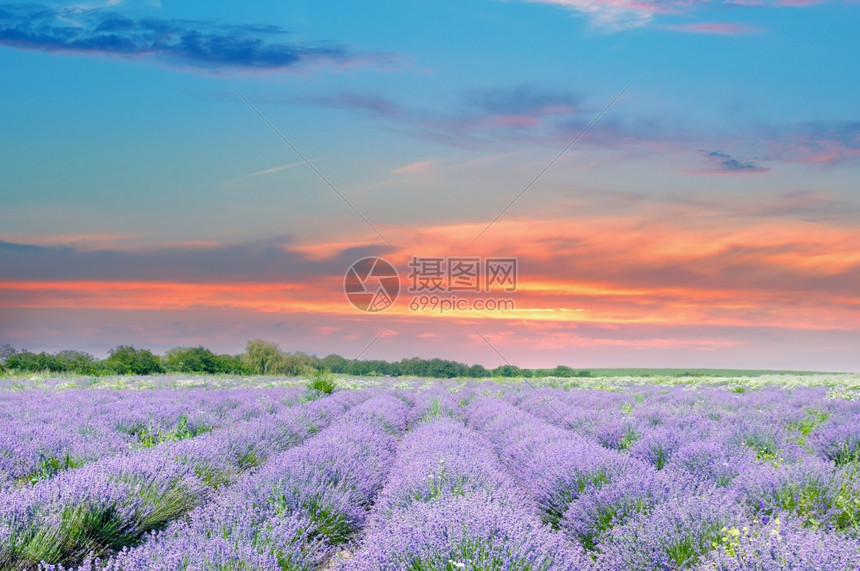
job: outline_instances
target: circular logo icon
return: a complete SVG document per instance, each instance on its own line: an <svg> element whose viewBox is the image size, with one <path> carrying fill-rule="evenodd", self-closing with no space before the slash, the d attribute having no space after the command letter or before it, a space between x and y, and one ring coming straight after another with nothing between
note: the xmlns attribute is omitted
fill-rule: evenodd
<svg viewBox="0 0 860 571"><path fill-rule="evenodd" d="M367 312L377 312L385 310L393 304L399 294L400 284L400 278L394 266L382 258L374 257L366 257L353 263L347 271L344 280L344 291L348 299L357 309Z"/></svg>

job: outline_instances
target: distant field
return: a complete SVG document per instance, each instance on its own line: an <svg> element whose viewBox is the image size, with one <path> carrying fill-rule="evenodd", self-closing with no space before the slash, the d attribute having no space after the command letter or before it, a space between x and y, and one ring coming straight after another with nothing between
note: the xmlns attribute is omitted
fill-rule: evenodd
<svg viewBox="0 0 860 571"><path fill-rule="evenodd" d="M681 385L646 382L642 376L557 379L571 385L530 387L521 381L342 378L331 395L300 379L196 377L2 379L0 398L0 569L80 569L223 570L428 570L487 569L616 571L627 570L857 569L860 564L860 408L857 375L764 375L756 377L658 377Z"/></svg>
<svg viewBox="0 0 860 571"><path fill-rule="evenodd" d="M677 376L742 377L754 377L768 375L791 375L795 376L816 375L829 375L842 374L838 372L808 371L751 369L715 369L675 368L592 368L588 370L595 376L611 377L626 376L634 377Z"/></svg>
<svg viewBox="0 0 860 571"><path fill-rule="evenodd" d="M753 370L709 369L583 369L591 372L591 376L519 378L515 377L434 379L409 377L333 375L340 388L364 388L380 386L395 388L407 388L439 384L449 387L466 387L488 382L506 386L525 386L524 381L535 387L574 388L619 391L633 385L705 385L753 388L770 386L797 387L811 386L828 388L848 398L855 394L860 398L860 373L835 373ZM241 387L248 388L270 388L304 386L309 379L297 377L178 374L134 376L116 376L56 375L47 374L0 374L0 390L55 389L185 389L194 388L225 389Z"/></svg>

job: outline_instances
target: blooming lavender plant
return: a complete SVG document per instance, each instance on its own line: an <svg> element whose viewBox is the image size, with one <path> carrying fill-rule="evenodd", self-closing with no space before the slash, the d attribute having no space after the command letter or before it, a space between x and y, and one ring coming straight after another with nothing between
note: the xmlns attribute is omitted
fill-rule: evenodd
<svg viewBox="0 0 860 571"><path fill-rule="evenodd" d="M444 417L438 417L433 421L419 426L402 441L390 476L373 509L369 529L355 557L342 566L347 571L393 569L589 569L591 563L581 550L541 525L535 505L525 496L499 463L489 442L460 423Z"/></svg>
<svg viewBox="0 0 860 571"><path fill-rule="evenodd" d="M69 564L90 553L99 554L135 544L146 533L159 529L204 501L211 483L224 481L224 477L206 478L211 472L200 472L200 466L220 466L223 471L239 472L238 458L224 454L234 436L228 431L221 431L194 448L196 454L190 454L185 441L143 450L127 456L114 456L58 475L54 478L23 489L10 490L0 493L0 504L7 507L0 515L0 538L7 538L0 545L0 564L16 567L28 566L40 562ZM359 393L346 393L306 405L302 417L325 423L330 416L342 414L355 401L368 397ZM287 443L300 441L311 434L306 424L292 422L296 436L286 439ZM247 431L245 437L268 436Z"/></svg>
<svg viewBox="0 0 860 571"><path fill-rule="evenodd" d="M139 547L124 550L106 561L88 560L79 570L103 569L112 571L146 569L169 571L191 569L315 569L330 555L334 547L350 540L366 519L367 510L384 481L392 461L396 442L392 429L402 430L411 419L409 407L400 399L384 395L369 399L343 413L325 429L301 444L271 458L258 470L245 476L224 490L210 502L191 512L187 520L177 520L162 532L153 534Z"/></svg>
<svg viewBox="0 0 860 571"><path fill-rule="evenodd" d="M529 511L518 508L511 498L504 500L485 490L462 496L450 496L443 499L417 503L390 520L384 529L371 530L360 551L341 568L347 571L396 571L407 569L419 571L464 569L471 570L498 569L528 571L584 571L592 568L591 561L574 546L539 524Z"/></svg>
<svg viewBox="0 0 860 571"><path fill-rule="evenodd" d="M766 524L757 519L745 525L722 528L712 550L697 567L697 571L802 571L853 570L860 569L860 547L857 542L838 534L815 532L803 526L803 522L786 513L773 515Z"/></svg>
<svg viewBox="0 0 860 571"><path fill-rule="evenodd" d="M713 549L723 528L731 525L742 517L738 506L728 497L701 492L696 494L674 499L658 504L653 510L635 514L622 524L613 527L604 534L600 544L600 550L595 563L599 569L621 569L633 571L673 570L692 569Z"/></svg>
<svg viewBox="0 0 860 571"><path fill-rule="evenodd" d="M64 470L77 467L110 456L129 453L133 450L186 439L263 414L273 414L296 402L301 392L297 389L274 389L269 394L257 390L240 389L233 391L208 391L190 400L185 392L158 390L143 392L77 390L65 392L63 400L54 395L23 392L0 395L0 422L4 428L0 433L0 488L32 483L50 478Z"/></svg>

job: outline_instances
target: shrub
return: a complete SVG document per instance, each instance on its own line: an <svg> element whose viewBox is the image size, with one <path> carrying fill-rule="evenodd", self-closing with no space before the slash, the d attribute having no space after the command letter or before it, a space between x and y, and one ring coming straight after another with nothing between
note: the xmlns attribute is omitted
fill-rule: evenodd
<svg viewBox="0 0 860 571"><path fill-rule="evenodd" d="M327 394L326 395L333 393L336 387L336 378L334 374L327 370L316 370L308 384L308 389L317 395Z"/></svg>

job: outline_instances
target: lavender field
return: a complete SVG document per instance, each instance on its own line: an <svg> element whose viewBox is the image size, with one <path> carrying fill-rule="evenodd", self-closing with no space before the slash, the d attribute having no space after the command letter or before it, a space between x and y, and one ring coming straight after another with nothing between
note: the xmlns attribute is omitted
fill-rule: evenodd
<svg viewBox="0 0 860 571"><path fill-rule="evenodd" d="M187 379L123 380L29 379L0 381L0 569L163 570L596 570L860 570L860 405L855 379L786 378L733 380L686 379L671 381L595 380L533 388L523 382L387 381L342 380L332 395L309 391L302 383L274 380Z"/></svg>

